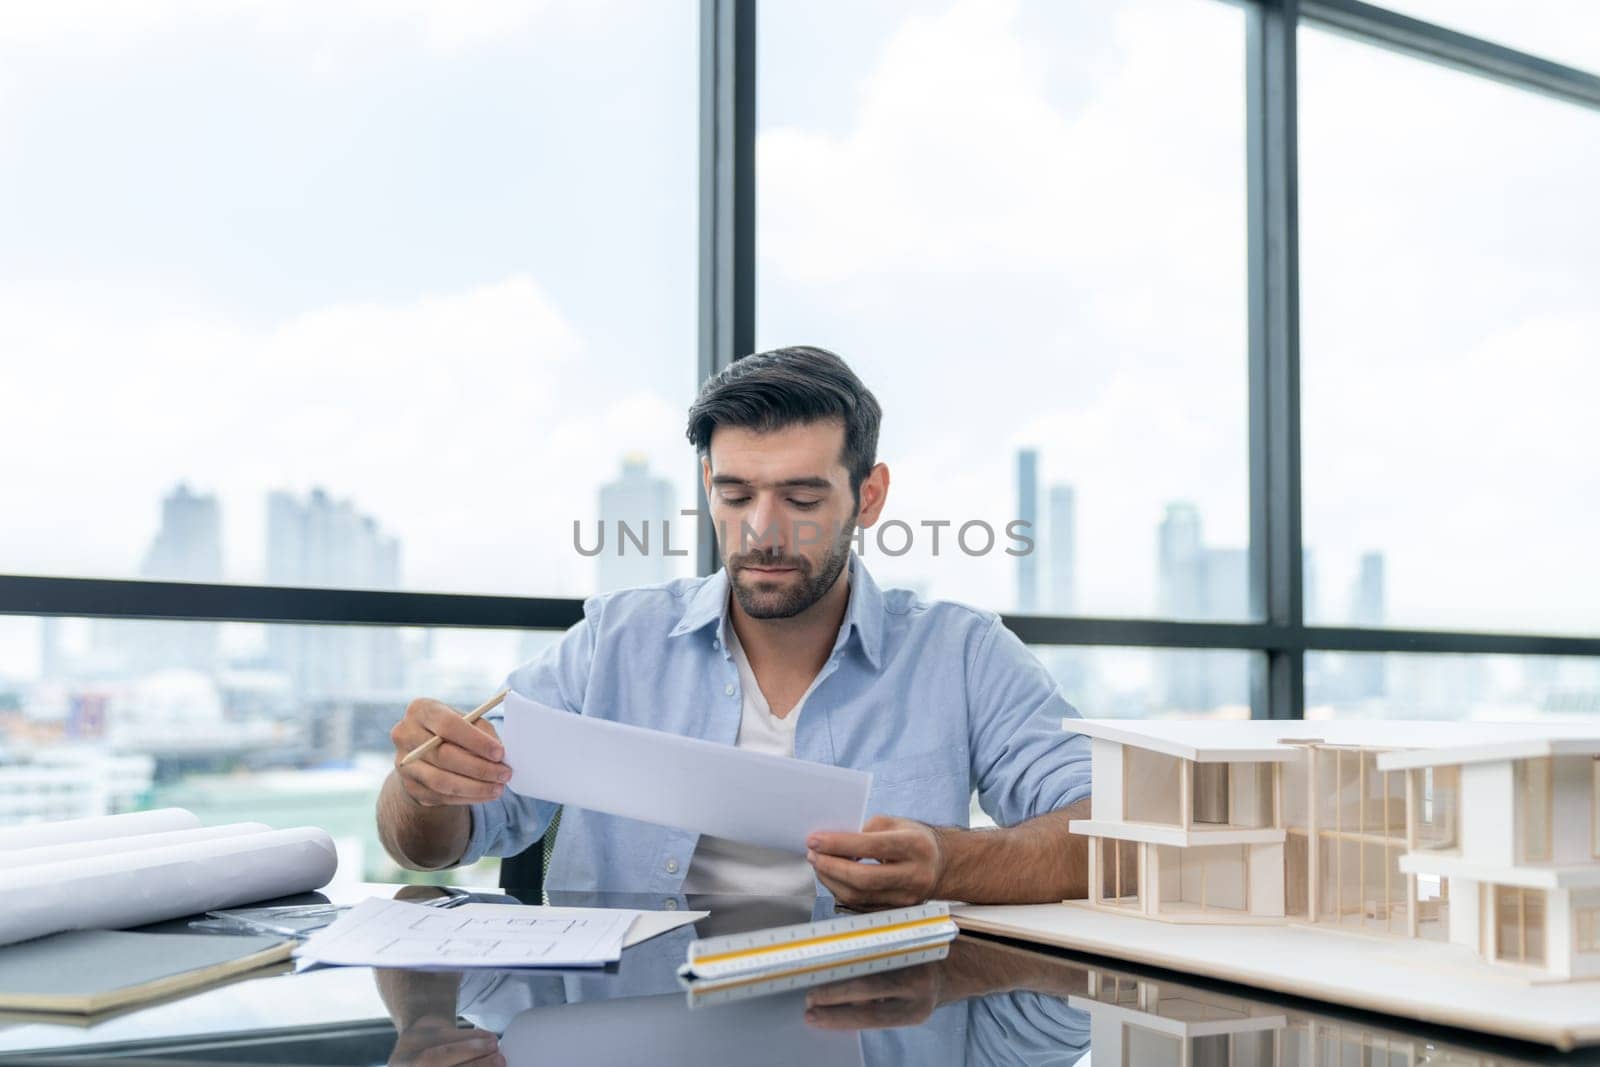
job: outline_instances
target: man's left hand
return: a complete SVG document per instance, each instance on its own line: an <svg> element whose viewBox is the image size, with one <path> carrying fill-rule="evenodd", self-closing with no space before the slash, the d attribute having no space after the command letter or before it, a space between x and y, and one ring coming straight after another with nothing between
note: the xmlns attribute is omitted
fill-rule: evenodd
<svg viewBox="0 0 1600 1067"><path fill-rule="evenodd" d="M819 832L809 835L807 857L822 884L831 891L839 904L855 910L911 906L933 898L945 870L945 840L934 827L906 818L875 816L867 821L861 833Z"/></svg>

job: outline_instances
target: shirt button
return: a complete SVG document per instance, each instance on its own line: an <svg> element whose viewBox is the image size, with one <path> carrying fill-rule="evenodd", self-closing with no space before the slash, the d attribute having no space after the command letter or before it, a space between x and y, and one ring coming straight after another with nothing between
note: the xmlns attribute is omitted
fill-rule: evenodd
<svg viewBox="0 0 1600 1067"><path fill-rule="evenodd" d="M674 898L667 898L663 900L663 909L669 911L674 911L678 909L678 901Z"/></svg>
<svg viewBox="0 0 1600 1067"><path fill-rule="evenodd" d="M735 686L729 683L724 690L726 696L733 696L735 692Z"/></svg>
<svg viewBox="0 0 1600 1067"><path fill-rule="evenodd" d="M676 874L679 869L679 862L675 859L668 859L665 864L665 870L670 874Z"/></svg>

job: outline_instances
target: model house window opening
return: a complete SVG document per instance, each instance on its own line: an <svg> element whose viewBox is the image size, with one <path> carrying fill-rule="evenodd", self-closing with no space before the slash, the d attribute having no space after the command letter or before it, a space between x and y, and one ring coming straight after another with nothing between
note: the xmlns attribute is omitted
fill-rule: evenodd
<svg viewBox="0 0 1600 1067"><path fill-rule="evenodd" d="M1140 843L1113 838L1099 838L1101 881L1101 904L1138 910L1142 907L1139 884L1142 861Z"/></svg>
<svg viewBox="0 0 1600 1067"><path fill-rule="evenodd" d="M1378 750L1327 746L1316 749L1318 787L1322 794L1317 835L1318 920L1376 933L1403 934L1408 931L1407 909L1411 906L1410 884L1398 864L1407 847L1404 772L1382 772L1376 766Z"/></svg>
<svg viewBox="0 0 1600 1067"><path fill-rule="evenodd" d="M1127 821L1179 826L1183 824L1181 783L1186 777L1183 759L1130 746L1123 748L1124 817Z"/></svg>
<svg viewBox="0 0 1600 1067"><path fill-rule="evenodd" d="M1549 863L1552 857L1553 761L1546 757L1520 760L1515 763L1516 801L1518 808L1517 830L1521 853L1520 863Z"/></svg>
<svg viewBox="0 0 1600 1067"><path fill-rule="evenodd" d="M1600 905L1577 909L1574 913L1575 950L1581 952L1600 952Z"/></svg>
<svg viewBox="0 0 1600 1067"><path fill-rule="evenodd" d="M1494 948L1494 959L1507 962L1541 965L1545 962L1546 916L1546 890L1497 885L1492 887Z"/></svg>
<svg viewBox="0 0 1600 1067"><path fill-rule="evenodd" d="M1172 846L1157 846L1159 874L1159 909L1162 914L1211 913L1222 915L1248 913L1248 845L1205 845L1183 848Z"/></svg>

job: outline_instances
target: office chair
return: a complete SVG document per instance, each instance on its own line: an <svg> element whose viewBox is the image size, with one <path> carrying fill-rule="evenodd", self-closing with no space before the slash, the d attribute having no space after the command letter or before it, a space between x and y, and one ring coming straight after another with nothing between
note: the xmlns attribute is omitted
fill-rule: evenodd
<svg viewBox="0 0 1600 1067"><path fill-rule="evenodd" d="M544 879L559 827L561 812L559 808L544 835L518 854L502 859L500 871L500 886L505 893L527 904L544 904Z"/></svg>

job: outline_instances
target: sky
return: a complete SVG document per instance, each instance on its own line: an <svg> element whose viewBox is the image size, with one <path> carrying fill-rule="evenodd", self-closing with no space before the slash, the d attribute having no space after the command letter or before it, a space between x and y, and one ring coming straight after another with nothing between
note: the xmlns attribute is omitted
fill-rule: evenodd
<svg viewBox="0 0 1600 1067"><path fill-rule="evenodd" d="M156 529L160 499L180 479L222 498L228 578L261 579L267 491L325 486L401 537L409 588L573 597L590 591L593 571L571 548L571 523L598 518L597 488L638 452L691 503L695 463L681 432L696 383L697 3L667 2L144 3L69 0L0 12L0 436L6 508L0 558L11 573L132 575ZM1037 447L1044 481L1075 486L1080 613L1138 615L1155 610L1156 527L1168 502L1194 501L1213 546L1243 547L1247 521L1243 12L1217 0L1144 0L1066 5L1034 0L769 0L761 6L758 160L758 346L822 343L848 358L886 407L880 454L893 473L888 517L1004 523L1016 515L1014 452ZM1357 557L1387 554L1391 621L1426 626L1596 632L1600 569L1589 565L1600 514L1598 326L1600 115L1306 29L1301 33L1301 185L1306 543L1315 551L1321 620L1341 622ZM895 560L867 551L880 579L1002 610L1014 606L1014 560L924 550ZM1511 29L1554 54L1600 38L1600 6L1544 0ZM0 670L15 670L32 637L0 624ZM1465 30L1496 7L1451 7Z"/></svg>

